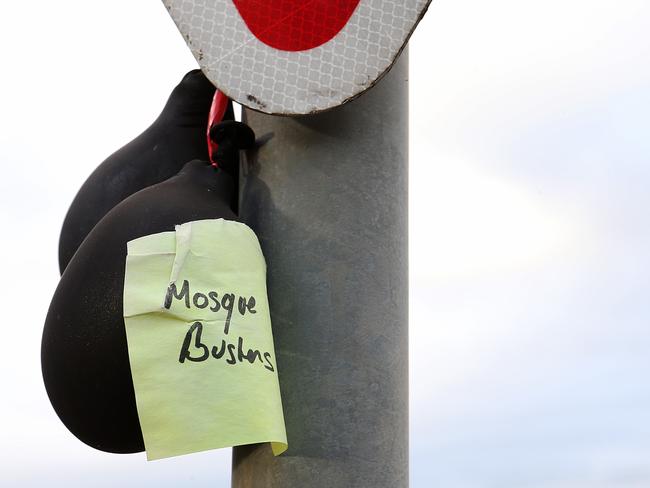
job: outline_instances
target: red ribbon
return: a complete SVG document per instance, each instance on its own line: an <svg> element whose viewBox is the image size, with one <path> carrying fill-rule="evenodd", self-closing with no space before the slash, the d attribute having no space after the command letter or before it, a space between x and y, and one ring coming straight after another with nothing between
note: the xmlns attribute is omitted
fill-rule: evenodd
<svg viewBox="0 0 650 488"><path fill-rule="evenodd" d="M218 163L215 158L217 152L218 144L212 141L210 136L210 132L213 126L221 122L222 121L228 106L229 100L227 96L217 89L213 98L208 120L207 133L208 152L211 165L218 169Z"/></svg>

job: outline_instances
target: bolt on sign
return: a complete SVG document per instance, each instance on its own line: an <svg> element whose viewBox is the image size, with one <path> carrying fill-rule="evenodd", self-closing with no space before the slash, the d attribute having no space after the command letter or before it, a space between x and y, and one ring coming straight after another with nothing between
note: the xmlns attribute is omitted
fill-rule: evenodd
<svg viewBox="0 0 650 488"><path fill-rule="evenodd" d="M353 99L375 84L393 65L432 0L162 0L207 77L230 98L252 109L271 114L308 114L330 109Z"/></svg>

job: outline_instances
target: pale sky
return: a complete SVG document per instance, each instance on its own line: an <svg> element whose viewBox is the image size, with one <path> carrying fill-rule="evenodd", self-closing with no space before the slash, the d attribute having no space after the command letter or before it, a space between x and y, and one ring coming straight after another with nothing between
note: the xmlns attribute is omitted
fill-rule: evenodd
<svg viewBox="0 0 650 488"><path fill-rule="evenodd" d="M470 488L611 488L650 487L650 301L650 228L650 137L650 3L645 0L551 0L544 2L457 0L435 0L411 42L410 226L411 485L415 487ZM6 227L1 241L6 289L0 300L4 314L4 352L0 357L0 486L185 486L190 483L229 487L230 449L147 463L144 454L121 456L98 452L82 444L59 422L45 394L40 372L40 338L47 309L58 280L57 241L67 207L85 178L104 158L140 133L157 115L174 85L196 64L160 1L52 2L14 2L3 8L0 53L5 68L0 86L0 161L5 172L0 184L0 215Z"/></svg>

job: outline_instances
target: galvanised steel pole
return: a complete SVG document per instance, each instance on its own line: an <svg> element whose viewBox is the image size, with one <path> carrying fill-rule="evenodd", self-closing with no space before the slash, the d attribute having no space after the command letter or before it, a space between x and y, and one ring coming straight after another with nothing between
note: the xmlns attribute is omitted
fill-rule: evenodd
<svg viewBox="0 0 650 488"><path fill-rule="evenodd" d="M258 234L268 265L268 289L289 448L281 457L273 457L268 444L234 448L232 486L237 488L314 487L394 488L408 486L408 358L407 181L408 159L408 64L406 51L391 71L368 93L344 106L322 114L290 118L271 116L247 110L245 117L258 136L268 140L245 164L240 215Z"/></svg>

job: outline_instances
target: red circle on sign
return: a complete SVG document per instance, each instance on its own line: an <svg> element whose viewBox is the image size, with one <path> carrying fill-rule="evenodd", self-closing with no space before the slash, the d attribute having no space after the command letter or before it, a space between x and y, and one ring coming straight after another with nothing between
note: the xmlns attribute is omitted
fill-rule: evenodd
<svg viewBox="0 0 650 488"><path fill-rule="evenodd" d="M329 41L340 32L347 23L361 0L232 0L251 33L259 40L265 44L276 49L286 51L302 51L315 48Z"/></svg>

